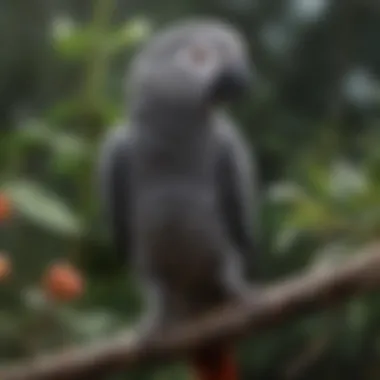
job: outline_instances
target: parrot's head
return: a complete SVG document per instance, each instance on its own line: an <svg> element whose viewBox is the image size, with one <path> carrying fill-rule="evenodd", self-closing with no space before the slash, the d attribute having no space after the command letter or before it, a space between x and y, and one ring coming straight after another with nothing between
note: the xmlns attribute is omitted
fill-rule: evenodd
<svg viewBox="0 0 380 380"><path fill-rule="evenodd" d="M248 54L245 42L240 34L231 26L216 20L192 20L173 25L159 33L147 43L133 63L130 77L134 97L144 101L148 98L155 102L165 102L173 104L194 106L230 101L234 100L241 95L250 87L252 73Z"/></svg>

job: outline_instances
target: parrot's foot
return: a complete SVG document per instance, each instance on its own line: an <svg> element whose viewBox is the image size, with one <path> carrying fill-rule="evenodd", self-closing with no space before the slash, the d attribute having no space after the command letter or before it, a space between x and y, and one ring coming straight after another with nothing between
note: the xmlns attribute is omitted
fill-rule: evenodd
<svg viewBox="0 0 380 380"><path fill-rule="evenodd" d="M161 337L163 336L165 330L164 326L161 325L157 323L146 318L136 327L138 339L140 343L144 344L145 343Z"/></svg>
<svg viewBox="0 0 380 380"><path fill-rule="evenodd" d="M248 284L248 283L241 287L240 293L237 297L237 302L244 305L255 306L253 305L259 304L262 295L261 288L261 287L257 285Z"/></svg>
<svg viewBox="0 0 380 380"><path fill-rule="evenodd" d="M228 265L226 265L221 277L221 282L227 296L227 301L235 302L239 303L250 304L255 303L255 301L260 295L260 290L259 286L253 286L244 278L243 273L242 262L237 258L241 257L235 253L234 255L230 255ZM257 290L257 298L254 296Z"/></svg>
<svg viewBox="0 0 380 380"><path fill-rule="evenodd" d="M146 314L142 319L137 328L137 331L139 336L139 340L144 341L163 337L166 332L172 327L175 322L170 313L156 312L151 312Z"/></svg>
<svg viewBox="0 0 380 380"><path fill-rule="evenodd" d="M172 310L168 294L164 292L156 285L151 282L144 284L146 285L147 305L148 309L142 317L137 329L139 336L142 340L148 340L152 337L162 336L173 324L176 320L176 316Z"/></svg>

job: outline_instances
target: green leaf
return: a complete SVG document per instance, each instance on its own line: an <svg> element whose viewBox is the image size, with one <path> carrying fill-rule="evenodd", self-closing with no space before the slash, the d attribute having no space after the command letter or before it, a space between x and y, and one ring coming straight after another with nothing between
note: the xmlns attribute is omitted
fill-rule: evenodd
<svg viewBox="0 0 380 380"><path fill-rule="evenodd" d="M20 129L16 131L14 135L16 140L18 144L24 145L37 144L47 144L51 138L55 135L56 131L51 128L47 125L34 120L30 120L24 123Z"/></svg>
<svg viewBox="0 0 380 380"><path fill-rule="evenodd" d="M90 145L85 141L77 136L72 136L68 134L61 134L58 138L51 141L51 143L53 150L53 166L57 172L62 174L67 173L71 173L75 170L81 168L81 164L91 157Z"/></svg>
<svg viewBox="0 0 380 380"><path fill-rule="evenodd" d="M300 199L305 197L305 192L298 184L290 182L280 182L271 186L268 192L267 196L270 201L274 203L294 203Z"/></svg>
<svg viewBox="0 0 380 380"><path fill-rule="evenodd" d="M117 318L109 312L98 310L91 310L90 312L78 311L72 309L64 308L59 311L59 321L77 338L88 341L93 340L106 335L115 331L119 325Z"/></svg>
<svg viewBox="0 0 380 380"><path fill-rule="evenodd" d="M294 226L289 225L285 225L282 229L281 228L275 237L274 244L275 250L277 254L284 254L288 252L293 246L302 233L303 230Z"/></svg>
<svg viewBox="0 0 380 380"><path fill-rule="evenodd" d="M360 194L365 194L368 189L368 180L365 175L364 171L349 164L345 162L336 162L332 167L330 173L330 179L328 183L329 192L336 200L344 199Z"/></svg>
<svg viewBox="0 0 380 380"><path fill-rule="evenodd" d="M150 36L151 32L151 24L147 19L143 18L136 18L127 22L120 28L114 33L110 37L108 46L109 50L115 53L116 52L127 47L137 45L145 40Z"/></svg>
<svg viewBox="0 0 380 380"><path fill-rule="evenodd" d="M54 42L55 49L63 58L75 60L84 59L91 50L93 45L93 35L90 28L77 26L73 20L67 17L56 17L53 22L52 35Z"/></svg>
<svg viewBox="0 0 380 380"><path fill-rule="evenodd" d="M32 222L42 227L60 234L74 236L80 234L82 230L82 225L78 218L57 195L48 191L37 184L24 180L19 180L5 185L3 189L4 192L14 204L17 210L26 218Z"/></svg>

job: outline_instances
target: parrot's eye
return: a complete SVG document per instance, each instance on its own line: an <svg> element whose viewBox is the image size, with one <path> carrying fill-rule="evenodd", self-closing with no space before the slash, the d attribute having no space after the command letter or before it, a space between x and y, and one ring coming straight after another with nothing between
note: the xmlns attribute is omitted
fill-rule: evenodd
<svg viewBox="0 0 380 380"><path fill-rule="evenodd" d="M211 57L209 56L211 55L209 50L202 46L195 45L190 47L188 51L189 57L194 64L199 66L203 65L207 63Z"/></svg>
<svg viewBox="0 0 380 380"><path fill-rule="evenodd" d="M199 75L206 75L210 73L216 67L217 63L217 56L216 51L209 47L198 44L193 44L180 51L177 57L181 66L185 68L188 71L195 73Z"/></svg>

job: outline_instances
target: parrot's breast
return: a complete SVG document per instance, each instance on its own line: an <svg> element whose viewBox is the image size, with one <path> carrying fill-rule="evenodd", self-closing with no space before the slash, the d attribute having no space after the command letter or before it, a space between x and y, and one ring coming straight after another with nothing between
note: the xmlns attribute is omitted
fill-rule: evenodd
<svg viewBox="0 0 380 380"><path fill-rule="evenodd" d="M138 224L139 228L138 237L139 253L146 257L144 262L149 263L149 272L172 286L187 288L194 287L195 282L201 283L213 277L213 273L217 273L221 264L224 238L223 238L216 209L216 197L211 189L200 186L188 186L179 184L175 186L162 187L159 191L152 189L141 196L138 217Z"/></svg>

